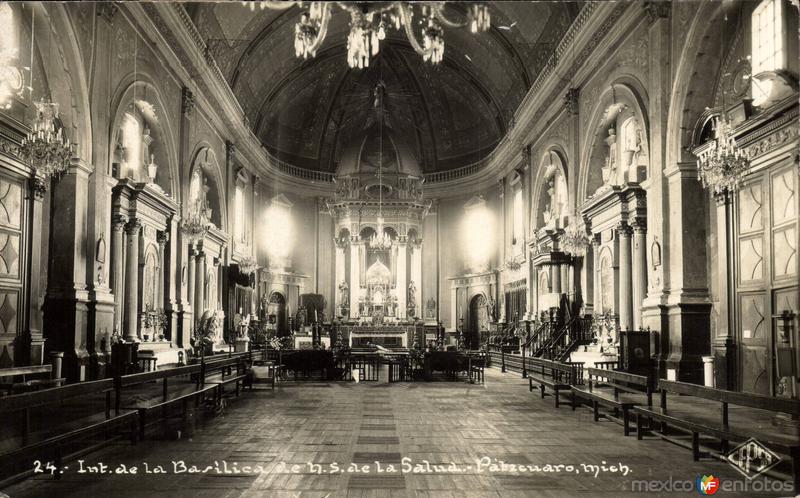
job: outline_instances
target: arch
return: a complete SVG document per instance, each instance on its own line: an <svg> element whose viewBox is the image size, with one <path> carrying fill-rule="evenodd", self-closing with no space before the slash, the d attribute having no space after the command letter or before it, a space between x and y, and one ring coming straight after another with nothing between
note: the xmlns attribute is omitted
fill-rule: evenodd
<svg viewBox="0 0 800 498"><path fill-rule="evenodd" d="M276 289L272 289L269 294L269 297L267 301L267 310L268 320L272 320L274 316L276 335L279 336L284 336L289 334L288 325L286 303L287 305L287 300L284 294L280 291Z"/></svg>
<svg viewBox="0 0 800 498"><path fill-rule="evenodd" d="M69 130L68 137L76 146L76 156L87 164L93 164L93 141L88 79L74 26L66 10L66 4L53 2L45 2L36 4L24 4L33 8L36 16L35 27L37 32L35 36L36 47L40 55L46 50L42 46L42 41L54 37L50 43L54 49L58 51L58 55L51 58L50 64L42 63L46 84L53 101L60 104L59 111L60 119L65 129ZM46 31L52 28L52 33L48 35Z"/></svg>
<svg viewBox="0 0 800 498"><path fill-rule="evenodd" d="M112 176L111 167L114 161L115 147L118 141L118 134L124 118L130 112L135 93L138 100L143 96L147 97L146 101L153 106L156 117L158 121L157 130L162 137L165 150L159 158L165 158L168 175L166 182L158 181L163 165L159 168L159 173L156 183L163 188L165 182L169 187L167 193L179 202L181 198L180 177L178 165L176 141L173 131L174 127L160 91L148 74L138 73L135 81L132 73L127 75L119 85L112 100L113 117L110 121L108 133L109 139L108 175Z"/></svg>
<svg viewBox="0 0 800 498"><path fill-rule="evenodd" d="M649 123L646 103L647 97L645 86L632 75L622 74L608 82L606 90L600 95L595 106L591 112L588 124L583 131L584 137L578 169L576 205L579 205L593 195L596 188L605 183L601 171L606 154L606 133L612 128L617 136L619 124L632 117L640 123L641 133L641 146L640 157L636 164L646 163L643 174L647 177L651 176L649 156ZM624 179L625 173L620 169L617 175L625 181L640 181L640 177Z"/></svg>
<svg viewBox="0 0 800 498"><path fill-rule="evenodd" d="M150 307L154 310L163 307L162 303L157 302L159 285L159 268L161 264L156 246L151 243L145 248L143 269L142 274L142 302L140 305L140 309L144 310Z"/></svg>
<svg viewBox="0 0 800 498"><path fill-rule="evenodd" d="M488 313L488 300L484 292L478 292L471 296L468 302L468 318L463 332L465 346L469 349L478 349L480 345L481 332L488 331L489 316Z"/></svg>
<svg viewBox="0 0 800 498"><path fill-rule="evenodd" d="M208 195L207 200L212 211L211 216L211 221L221 230L227 232L227 213L224 187L225 183L221 172L221 168L212 147L206 142L199 142L194 153L191 155L192 159L190 168L188 172L187 178L191 179L196 172L202 174L203 178L208 179ZM185 199L190 200L189 192L191 180L183 184Z"/></svg>
<svg viewBox="0 0 800 498"><path fill-rule="evenodd" d="M540 218L545 201L543 193L549 179L559 175L563 182L564 196L566 196L564 208L568 210L572 204L568 189L568 169L566 155L565 151L559 145L550 145L542 155L536 175L530 209L531 209L531 232L544 225L544 220ZM562 215L567 214L562 212Z"/></svg>

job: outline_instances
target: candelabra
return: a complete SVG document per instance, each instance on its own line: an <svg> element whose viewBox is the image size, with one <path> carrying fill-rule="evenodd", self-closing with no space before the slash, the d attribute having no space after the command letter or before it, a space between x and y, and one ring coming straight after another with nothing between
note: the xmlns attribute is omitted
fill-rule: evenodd
<svg viewBox="0 0 800 498"><path fill-rule="evenodd" d="M60 124L57 129L58 104L42 100L34 103L36 108L36 116L31 130L22 141L21 156L35 171L46 177L57 176L67 171L72 157L71 146Z"/></svg>
<svg viewBox="0 0 800 498"><path fill-rule="evenodd" d="M708 147L697 154L698 158L697 162L699 177L704 188L711 188L717 195L726 191L734 191L750 167L750 161L744 151L737 146L730 121L726 118L716 118L714 122L715 140L710 143Z"/></svg>

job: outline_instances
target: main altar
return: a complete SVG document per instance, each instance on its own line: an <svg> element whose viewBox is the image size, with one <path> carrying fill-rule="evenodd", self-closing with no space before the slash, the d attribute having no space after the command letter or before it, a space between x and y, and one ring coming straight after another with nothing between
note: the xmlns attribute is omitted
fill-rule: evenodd
<svg viewBox="0 0 800 498"><path fill-rule="evenodd" d="M423 174L411 148L396 134L385 118L385 88L379 82L374 91L373 108L361 131L353 135L352 143L343 149L335 178L337 186L335 197L327 205L335 224L335 275L338 291L335 297L336 315L350 322L367 322L376 326L411 322L422 315L422 301L416 287L422 283L422 223L431 205L422 195Z"/></svg>

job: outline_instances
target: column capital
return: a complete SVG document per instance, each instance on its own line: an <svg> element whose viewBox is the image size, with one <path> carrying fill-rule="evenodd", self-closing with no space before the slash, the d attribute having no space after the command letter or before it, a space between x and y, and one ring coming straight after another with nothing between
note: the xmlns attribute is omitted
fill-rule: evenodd
<svg viewBox="0 0 800 498"><path fill-rule="evenodd" d="M181 104L181 110L183 114L190 115L192 114L195 104L195 98L193 92L187 87L182 87Z"/></svg>
<svg viewBox="0 0 800 498"><path fill-rule="evenodd" d="M169 240L170 236L168 231L159 231L157 234L157 243L161 246L163 247Z"/></svg>
<svg viewBox="0 0 800 498"><path fill-rule="evenodd" d="M624 223L619 223L616 227L616 232L619 237L630 238L633 233L633 229L629 224L622 222Z"/></svg>
<svg viewBox="0 0 800 498"><path fill-rule="evenodd" d="M118 214L112 216L112 221L111 219L112 227L113 231L121 232L125 229L125 225L129 222L127 217L123 215Z"/></svg>
<svg viewBox="0 0 800 498"><path fill-rule="evenodd" d="M35 200L42 201L47 191L47 179L37 175L30 179L30 187L33 194Z"/></svg>
<svg viewBox="0 0 800 498"><path fill-rule="evenodd" d="M229 140L225 142L226 153L228 161L232 161L235 159L236 153L236 144Z"/></svg>
<svg viewBox="0 0 800 498"><path fill-rule="evenodd" d="M727 189L723 191L718 193L714 193L713 195L715 202L718 207L722 207L726 205L731 203L732 195Z"/></svg>
<svg viewBox="0 0 800 498"><path fill-rule="evenodd" d="M671 6L671 2L662 0L647 0L643 2L642 6L648 19L648 21L651 25L660 19L665 19L670 16Z"/></svg>
<svg viewBox="0 0 800 498"><path fill-rule="evenodd" d="M140 220L136 218L131 218L125 225L125 229L128 235L133 236L137 235L141 229L142 225Z"/></svg>
<svg viewBox="0 0 800 498"><path fill-rule="evenodd" d="M579 96L580 92L579 88L569 88L566 93L564 97L564 105L568 113L572 115L577 115L579 108Z"/></svg>
<svg viewBox="0 0 800 498"><path fill-rule="evenodd" d="M636 233L639 234L645 233L647 230L647 225L646 220L640 219L636 219L631 225L632 230Z"/></svg>

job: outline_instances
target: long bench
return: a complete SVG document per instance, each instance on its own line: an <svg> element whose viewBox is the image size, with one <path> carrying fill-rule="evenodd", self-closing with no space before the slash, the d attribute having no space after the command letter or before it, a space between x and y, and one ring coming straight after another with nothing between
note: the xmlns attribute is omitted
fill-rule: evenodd
<svg viewBox="0 0 800 498"><path fill-rule="evenodd" d="M639 405L652 407L653 383L649 377L629 373L601 368L587 368L587 386L575 385L571 386L572 396L572 409L575 410L577 405L576 400L581 399L586 400L592 405L594 422L598 422L600 414L598 410L600 406L611 408L615 414L622 413L623 435L628 436L630 432L630 416L632 408Z"/></svg>
<svg viewBox="0 0 800 498"><path fill-rule="evenodd" d="M658 387L661 396L659 407L633 406L636 418L637 438L642 439L643 420L648 419L648 431L654 430L652 420L659 420L661 433L665 433L668 425L690 434L693 459L697 461L701 456L699 435L703 434L720 440L722 454L728 454L730 442L742 442L753 438L778 452L790 456L792 460L792 472L796 489L800 484L800 437L789 433L772 424L772 418L779 413L790 419L800 417L800 400L773 397L718 389L675 381L659 380ZM668 406L668 393L672 393L671 400Z"/></svg>
<svg viewBox="0 0 800 498"><path fill-rule="evenodd" d="M535 383L540 390L541 398L544 398L548 388L553 392L556 408L560 407L560 393L563 391L570 391L572 385L579 385L583 383L583 362L575 362L563 363L555 361L538 358L532 358L529 360L530 366L528 371L529 387L529 391L533 391Z"/></svg>
<svg viewBox="0 0 800 498"><path fill-rule="evenodd" d="M230 384L234 385L235 396L238 397L241 389L245 386L249 386L252 390L252 372L250 368L252 364L252 360L249 354L205 362L202 363L202 378L204 384L212 384L219 385L221 390L220 394L224 395L224 388Z"/></svg>
<svg viewBox="0 0 800 498"><path fill-rule="evenodd" d="M139 415L139 437L144 438L149 416L154 410L160 410L165 432L168 421L168 409L181 403L184 425L189 413L189 402L194 401L195 408L199 408L201 400L209 393L213 395L215 400L219 399L221 392L221 385L212 383L205 385L203 371L203 363L175 368L127 375L116 378L116 387L121 393L117 398L117 406L136 410ZM148 384L161 381L161 393L155 393Z"/></svg>
<svg viewBox="0 0 800 498"><path fill-rule="evenodd" d="M53 377L52 364L42 365L24 366L5 368L0 369L0 388L4 390L7 394L16 394L22 392L27 392L33 390L60 386L64 383L66 379Z"/></svg>
<svg viewBox="0 0 800 498"><path fill-rule="evenodd" d="M0 459L3 479L22 472L30 471L33 460L54 460L56 468L60 468L63 455L62 450L69 445L99 434L116 430L129 431L132 442L136 440L137 411L112 406L112 394L115 390L113 378L52 388L22 394L0 397L0 413L4 417L2 443L0 443Z"/></svg>

